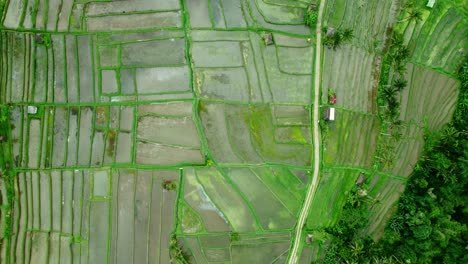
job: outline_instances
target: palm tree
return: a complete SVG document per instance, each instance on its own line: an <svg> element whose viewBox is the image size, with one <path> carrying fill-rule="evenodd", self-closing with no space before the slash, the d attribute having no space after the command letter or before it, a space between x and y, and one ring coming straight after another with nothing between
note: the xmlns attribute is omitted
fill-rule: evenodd
<svg viewBox="0 0 468 264"><path fill-rule="evenodd" d="M393 86L396 92L399 92L403 90L407 85L407 81L403 78L399 78L394 81Z"/></svg>
<svg viewBox="0 0 468 264"><path fill-rule="evenodd" d="M400 33L394 32L394 33L391 38L391 46L394 47L403 45L404 39L402 34Z"/></svg>
<svg viewBox="0 0 468 264"><path fill-rule="evenodd" d="M362 242L359 239L358 241L354 241L354 243L350 245L351 250L352 250L351 254L355 257L357 257L361 254L363 253L364 246Z"/></svg>
<svg viewBox="0 0 468 264"><path fill-rule="evenodd" d="M395 61L401 61L409 57L410 53L410 49L408 47L404 46L398 46L398 47L394 52L393 57Z"/></svg>
<svg viewBox="0 0 468 264"><path fill-rule="evenodd" d="M408 19L409 20L417 23L418 22L422 20L422 11L419 9L413 9L407 13L409 14Z"/></svg>
<svg viewBox="0 0 468 264"><path fill-rule="evenodd" d="M391 100L391 98L394 98L395 94L396 91L391 86L387 86L383 89L383 93L384 97L386 100L387 101Z"/></svg>
<svg viewBox="0 0 468 264"><path fill-rule="evenodd" d="M343 39L341 35L337 33L333 35L332 43L333 49L335 49L340 46L343 41Z"/></svg>
<svg viewBox="0 0 468 264"><path fill-rule="evenodd" d="M405 18L405 19L398 21L400 22L409 21L416 22L416 23L422 20L422 11L419 9L410 9L412 10L408 11L408 17Z"/></svg>
<svg viewBox="0 0 468 264"><path fill-rule="evenodd" d="M342 35L341 37L344 42L350 41L354 36L354 34L352 33L354 33L353 29L349 28L347 28L343 30L341 35Z"/></svg>
<svg viewBox="0 0 468 264"><path fill-rule="evenodd" d="M401 75L403 75L406 70L406 63L399 61L401 62L395 63L395 65L393 67L395 71L396 72L400 74Z"/></svg>

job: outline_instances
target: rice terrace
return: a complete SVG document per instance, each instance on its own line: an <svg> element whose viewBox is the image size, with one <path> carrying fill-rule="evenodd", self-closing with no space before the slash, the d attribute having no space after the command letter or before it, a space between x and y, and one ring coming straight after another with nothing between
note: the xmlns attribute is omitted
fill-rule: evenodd
<svg viewBox="0 0 468 264"><path fill-rule="evenodd" d="M11 264L88 263L228 264L391 263L468 263L468 0L0 0L0 263Z"/></svg>

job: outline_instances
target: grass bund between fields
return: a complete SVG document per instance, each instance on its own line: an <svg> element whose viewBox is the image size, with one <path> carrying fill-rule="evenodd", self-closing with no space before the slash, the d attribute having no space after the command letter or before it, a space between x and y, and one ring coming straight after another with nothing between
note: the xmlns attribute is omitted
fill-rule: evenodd
<svg viewBox="0 0 468 264"><path fill-rule="evenodd" d="M330 239L322 229L336 224L348 194L361 174L367 177L368 194L374 201L369 207L370 222L364 231L375 238L379 237L422 150L424 131L438 129L450 120L458 93L454 72L458 64L461 49L466 52L466 13L461 1L438 1L433 9L423 9L423 18L418 23L408 20L400 2L329 0L318 5L323 11L322 26L340 28L354 25L354 39L335 50L320 45L314 30L304 25L303 15L310 1L279 1L275 0L203 1L175 0L159 2L143 0L135 4L125 1L103 2L69 1L0 1L0 132L1 139L0 218L0 263L177 263L309 263L320 260ZM390 38L389 27L402 34L411 52L404 75L409 84L400 95L400 138L391 137L388 124L381 116L383 106L377 101L379 86L392 84L392 70L385 62L386 40ZM320 145L314 142L317 115L327 103L329 90L338 95L336 121L320 123ZM275 43L266 46L263 37L271 32ZM28 106L37 106L37 113L28 113ZM310 233L314 238L310 245L305 242ZM314 151L320 151L320 159L316 160ZM376 21L369 30L369 21Z"/></svg>

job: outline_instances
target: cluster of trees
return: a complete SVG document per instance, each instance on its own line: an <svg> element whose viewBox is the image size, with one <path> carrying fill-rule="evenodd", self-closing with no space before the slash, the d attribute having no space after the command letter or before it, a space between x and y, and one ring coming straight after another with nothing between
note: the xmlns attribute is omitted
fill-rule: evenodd
<svg viewBox="0 0 468 264"><path fill-rule="evenodd" d="M406 88L407 82L405 78L406 62L410 54L410 50L404 44L404 36L394 31L392 35L387 41L380 78L378 98L378 104L380 107L379 116L382 123L382 129L384 137L380 137L376 152L376 161L374 165L378 168L383 168L392 166L394 161L396 143L402 136L401 130L400 111L400 102L399 98L400 92Z"/></svg>
<svg viewBox="0 0 468 264"><path fill-rule="evenodd" d="M409 0L411 1L407 1L403 7L405 17L401 20L398 22L402 22L407 21L418 23L417 22L421 21L423 16L422 9L421 9L424 5L424 1L420 1L416 2L415 0Z"/></svg>
<svg viewBox="0 0 468 264"><path fill-rule="evenodd" d="M172 234L169 247L169 252L171 263L182 264L192 263L192 255L186 250L183 247L177 238L175 234Z"/></svg>
<svg viewBox="0 0 468 264"><path fill-rule="evenodd" d="M325 255L324 263L468 263L467 245L468 237L468 210L466 206L468 201L468 195L466 191L468 180L468 62L467 59L459 71L459 78L462 84L456 110L452 122L439 131L429 134L425 136L425 153L416 166L415 170L408 181L407 187L398 203L398 208L395 214L390 220L381 239L377 242L364 235L363 229L367 224L366 207L359 203L352 203L356 193L351 193L340 220L336 226L327 230L332 236L332 241Z"/></svg>
<svg viewBox="0 0 468 264"><path fill-rule="evenodd" d="M324 43L328 48L333 48L334 50L343 44L349 42L353 39L354 35L354 30L351 28L347 28L337 29L324 27L321 32L325 32Z"/></svg>
<svg viewBox="0 0 468 264"><path fill-rule="evenodd" d="M169 191L175 191L177 188L177 182L172 180L163 180L162 183L162 188Z"/></svg>
<svg viewBox="0 0 468 264"><path fill-rule="evenodd" d="M318 6L312 6L308 7L305 13L304 20L305 24L310 27L313 28L315 27L318 19Z"/></svg>
<svg viewBox="0 0 468 264"><path fill-rule="evenodd" d="M0 17L1 17L3 16L4 8L5 10L6 0L0 0Z"/></svg>
<svg viewBox="0 0 468 264"><path fill-rule="evenodd" d="M323 261L325 264L353 262L359 263L363 263L365 257L369 255L368 251L373 243L372 239L365 237L359 235L361 230L368 224L368 212L362 208L364 208L362 201L366 196L361 194L363 189L356 187L348 194L348 198L344 207L339 221L332 227L325 230L332 237L330 246L328 247L325 255Z"/></svg>
<svg viewBox="0 0 468 264"><path fill-rule="evenodd" d="M399 110L400 104L397 97L402 90L407 86L407 82L404 77L406 69L406 61L410 54L410 50L403 44L404 39L402 35L395 32L391 39L389 50L387 54L387 61L393 69L393 73L392 80L390 85L384 84L381 93L387 107L385 113L385 117L393 122L393 123L398 122Z"/></svg>
<svg viewBox="0 0 468 264"><path fill-rule="evenodd" d="M0 201L0 218L3 218L4 223L4 227L3 234L0 235L0 238L9 239L11 235L12 230L11 209L15 196L14 183L15 172L14 171L10 145L9 136L10 123L9 119L10 111L9 107L5 106L1 106L0 109L0 179L1 177L5 186L7 201ZM0 196L2 196L1 192Z"/></svg>

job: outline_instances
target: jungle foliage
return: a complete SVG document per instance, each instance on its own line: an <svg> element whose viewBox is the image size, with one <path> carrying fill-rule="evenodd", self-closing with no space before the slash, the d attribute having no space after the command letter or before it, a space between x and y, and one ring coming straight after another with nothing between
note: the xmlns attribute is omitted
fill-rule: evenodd
<svg viewBox="0 0 468 264"><path fill-rule="evenodd" d="M367 225L366 207L359 203L351 203L352 199L348 199L340 220L334 227L326 231L333 237L324 259L324 263L468 263L467 245L468 237L468 211L467 207L468 195L466 191L468 179L468 133L467 129L468 95L468 61L467 59L458 72L461 85L458 103L452 122L439 131L430 133L425 136L425 153L416 166L414 172L408 181L407 188L399 200L397 212L390 220L381 239L377 243L369 237L363 235L363 228ZM350 197L355 196L351 192Z"/></svg>

